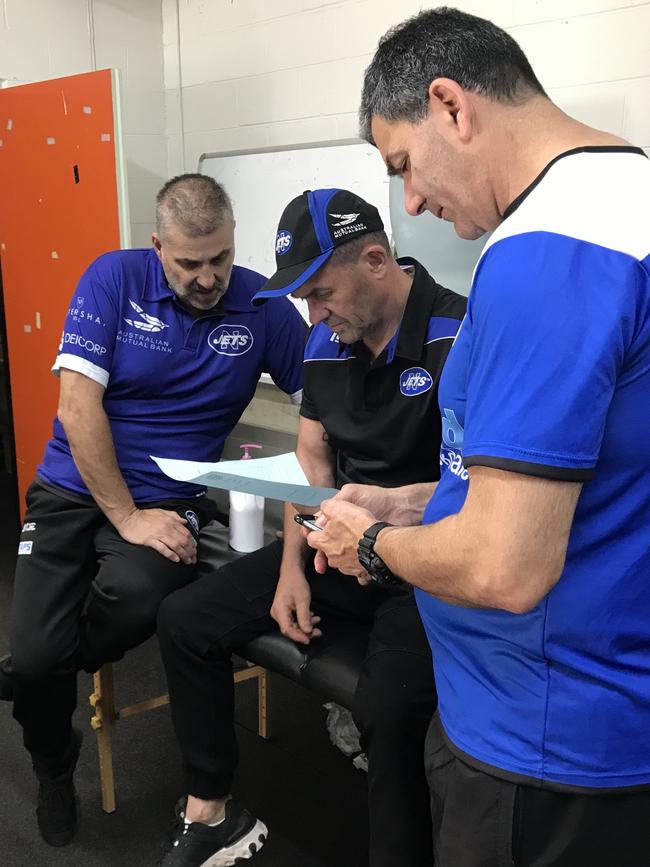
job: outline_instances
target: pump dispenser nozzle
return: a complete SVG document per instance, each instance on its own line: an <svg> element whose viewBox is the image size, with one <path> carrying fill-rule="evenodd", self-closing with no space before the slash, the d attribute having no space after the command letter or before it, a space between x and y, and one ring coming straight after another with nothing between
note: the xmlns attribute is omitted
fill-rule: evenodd
<svg viewBox="0 0 650 867"><path fill-rule="evenodd" d="M261 444L247 443L240 445L240 449L244 449L244 454L242 455L241 460L248 460L252 459L252 454L251 456L248 450L252 448L259 449L263 448Z"/></svg>

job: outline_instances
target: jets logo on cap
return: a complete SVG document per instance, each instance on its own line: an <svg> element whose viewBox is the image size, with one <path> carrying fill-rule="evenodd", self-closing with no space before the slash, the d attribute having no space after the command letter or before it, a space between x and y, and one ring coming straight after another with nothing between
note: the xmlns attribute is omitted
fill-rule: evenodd
<svg viewBox="0 0 650 867"><path fill-rule="evenodd" d="M355 222L360 215L360 213L338 214L334 213L330 213L329 216L335 219L338 219L339 221L332 224L334 227L345 226Z"/></svg>
<svg viewBox="0 0 650 867"><path fill-rule="evenodd" d="M290 248L293 241L293 236L288 230L279 230L276 239L276 255L284 255Z"/></svg>

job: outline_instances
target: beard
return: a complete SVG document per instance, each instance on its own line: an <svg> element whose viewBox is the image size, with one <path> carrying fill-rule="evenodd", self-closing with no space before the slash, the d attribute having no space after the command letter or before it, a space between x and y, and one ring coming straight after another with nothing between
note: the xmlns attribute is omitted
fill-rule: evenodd
<svg viewBox="0 0 650 867"><path fill-rule="evenodd" d="M208 289L202 287L194 281L188 286L182 286L178 287L173 285L171 287L179 299L187 305L199 310L208 310L214 308L225 294L228 287L227 281L216 279L212 286Z"/></svg>

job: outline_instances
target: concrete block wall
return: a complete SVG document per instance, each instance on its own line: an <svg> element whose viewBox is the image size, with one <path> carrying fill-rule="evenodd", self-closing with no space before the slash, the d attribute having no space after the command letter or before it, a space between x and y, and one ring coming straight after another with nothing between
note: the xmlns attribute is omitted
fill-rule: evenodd
<svg viewBox="0 0 650 867"><path fill-rule="evenodd" d="M363 72L380 37L388 27L429 5L409 0L299 0L162 0L170 173L195 169L202 152L275 146L351 137L357 133L357 108ZM511 32L525 50L542 82L559 105L584 121L608 129L650 150L650 3L619 0L458 0L457 7L488 17Z"/></svg>
<svg viewBox="0 0 650 867"><path fill-rule="evenodd" d="M149 245L153 222L155 194L166 178L168 165L164 104L165 94L163 67L162 11L160 0L4 0L0 5L0 76L10 84L25 83L106 68L120 68L121 76L132 246Z"/></svg>
<svg viewBox="0 0 650 867"><path fill-rule="evenodd" d="M184 170L195 170L202 152L277 146L354 137L357 132L357 108L363 72L380 37L389 27L427 5L413 0L187 0L2 0L0 7L0 77L16 84L108 67L121 69L132 238L133 245L148 245L153 223L153 196L166 177ZM517 38L553 99L579 118L617 133L650 150L650 3L627 0L457 0L466 11L489 16Z"/></svg>

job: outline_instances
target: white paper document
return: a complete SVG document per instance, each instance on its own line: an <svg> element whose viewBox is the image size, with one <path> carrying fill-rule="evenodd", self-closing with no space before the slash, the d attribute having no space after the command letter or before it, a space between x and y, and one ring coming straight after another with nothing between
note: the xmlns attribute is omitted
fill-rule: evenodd
<svg viewBox="0 0 650 867"><path fill-rule="evenodd" d="M209 487L243 492L278 500L314 507L338 493L336 489L310 486L294 452L277 456L241 461L201 462L163 458L151 456L164 474L178 481L191 482Z"/></svg>

